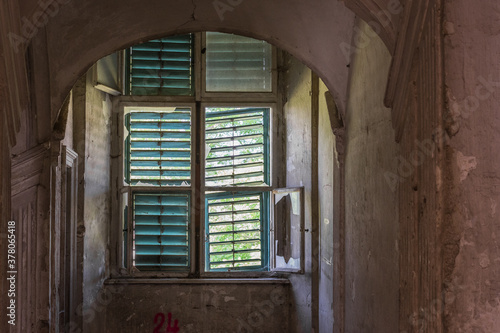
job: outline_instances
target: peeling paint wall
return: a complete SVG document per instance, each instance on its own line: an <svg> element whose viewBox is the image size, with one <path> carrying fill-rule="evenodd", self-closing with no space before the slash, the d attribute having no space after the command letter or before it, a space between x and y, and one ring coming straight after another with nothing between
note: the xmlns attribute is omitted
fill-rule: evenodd
<svg viewBox="0 0 500 333"><path fill-rule="evenodd" d="M309 332L314 325L318 325L319 332L329 332L333 328L334 316L333 312L334 260L334 224L338 222L334 217L334 185L334 172L339 170L334 167L335 155L335 140L332 130L324 94L328 89L320 79L319 92L319 111L318 146L313 148L311 115L312 109L312 81L311 70L295 58L290 58L287 64L287 102L284 106L284 111L286 118L287 138L286 143L286 157L287 187L304 186L305 191L305 274L301 275L294 274L288 275L291 282L291 297L292 306L290 322L292 332ZM313 253L312 235L313 225L311 194L313 190L311 168L313 167L312 154L312 149L317 149L319 154L318 167L319 213L317 246L319 253ZM317 286L319 292L316 300L314 297L313 285ZM313 272L318 269L318 281L313 281ZM318 323L313 323L317 314Z"/></svg>
<svg viewBox="0 0 500 333"><path fill-rule="evenodd" d="M306 273L302 275L293 274L289 276L291 283L291 293L290 298L292 303L291 316L290 320L292 332L309 332L312 326L312 299L311 276L312 263L311 246L311 191L312 187L311 180L311 151L312 147L311 134L311 70L293 57L287 66L288 72L287 102L284 107L284 112L286 117L287 137L286 148L287 162L287 187L304 186L305 200L305 230L305 256L305 267Z"/></svg>
<svg viewBox="0 0 500 333"><path fill-rule="evenodd" d="M288 284L252 283L243 284L227 281L220 283L203 283L197 284L190 282L186 284L173 283L161 284L129 284L125 282L115 285L108 285L100 294L101 304L107 305L107 312L106 331L102 330L98 332L128 332L132 333L141 332L165 332L168 325L168 313L172 315L170 325L173 328L177 319L179 333L206 333L239 332L243 333L258 332L288 332L288 313L289 309L288 290ZM161 316L156 314L164 314L164 323Z"/></svg>
<svg viewBox="0 0 500 333"><path fill-rule="evenodd" d="M446 95L448 106L449 133L453 135L449 141L447 175L448 185L447 210L449 214L447 220L448 229L444 236L448 246L444 249L449 259L445 268L445 327L447 332L500 332L500 228L498 208L500 201L500 115L500 67L498 55L500 51L500 3L495 0L485 0L473 2L460 0L456 1L444 1L445 15L445 33L444 46Z"/></svg>
<svg viewBox="0 0 500 333"><path fill-rule="evenodd" d="M385 46L376 36L366 48L360 48L352 60L346 126L345 197L346 230L345 235L346 253L345 332L398 332L398 319L399 257L397 244L398 238L398 193L392 190L385 177L386 172L396 172L397 167L396 158L399 146L395 143L390 114L390 110L384 107L383 101L391 57ZM374 35L366 23L359 21L359 30L370 36Z"/></svg>
<svg viewBox="0 0 500 333"><path fill-rule="evenodd" d="M320 85L319 98L320 103L319 114L319 127L318 132L319 138L318 142L319 160L318 168L319 170L319 204L320 208L319 223L320 246L319 261L319 297L318 301L319 305L319 332L331 332L334 325L334 288L341 287L334 284L334 251L339 251L338 242L335 247L334 238L334 230L339 231L334 225L340 222L334 218L334 210L338 210L340 207L334 207L334 190L339 185L334 180L335 172L338 171L337 158L335 151L335 137L333 133L325 97L324 98L327 87L321 81Z"/></svg>
<svg viewBox="0 0 500 333"><path fill-rule="evenodd" d="M104 327L104 321L99 322L96 318L104 319L102 316L96 316L96 312L101 311L96 307L98 295L107 276L108 252L108 230L110 215L110 139L111 101L108 95L94 88L91 83L90 75L82 80L81 87L75 88L74 93L76 98L74 126L75 138L74 145L80 157L79 173L84 176L80 180L80 188L79 209L83 210L80 215L82 219L79 223L79 233L83 240L83 264L82 268L83 279L82 284L83 292L80 309L85 332L97 332L99 327Z"/></svg>

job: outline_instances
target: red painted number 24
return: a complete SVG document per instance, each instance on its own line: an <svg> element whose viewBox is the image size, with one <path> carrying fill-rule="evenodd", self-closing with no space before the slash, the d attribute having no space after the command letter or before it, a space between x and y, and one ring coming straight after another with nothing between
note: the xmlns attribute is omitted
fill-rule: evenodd
<svg viewBox="0 0 500 333"><path fill-rule="evenodd" d="M168 319L167 320L167 326L165 331L162 331L162 328L165 321L165 315L162 313L157 313L154 318L154 323L158 325L154 329L153 333L177 333L179 332L178 321L177 319L174 320L174 324L172 327L172 314L170 313L167 314Z"/></svg>

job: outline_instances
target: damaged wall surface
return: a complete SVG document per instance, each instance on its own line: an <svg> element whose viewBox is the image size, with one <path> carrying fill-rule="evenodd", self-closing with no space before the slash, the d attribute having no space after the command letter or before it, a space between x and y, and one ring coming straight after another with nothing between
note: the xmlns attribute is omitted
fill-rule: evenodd
<svg viewBox="0 0 500 333"><path fill-rule="evenodd" d="M447 220L448 228L445 234L445 277L444 308L445 324L449 332L498 332L500 327L500 226L497 206L500 202L500 155L497 150L500 145L500 124L498 111L500 107L500 78L498 54L500 50L500 27L499 22L500 8L497 1L485 0L473 4L465 1L444 1L444 42L445 74L448 132L451 136L447 153L449 185L447 199Z"/></svg>
<svg viewBox="0 0 500 333"><path fill-rule="evenodd" d="M346 126L345 197L345 259L346 263L345 280L345 332L398 332L398 266L398 213L397 208L398 194L386 180L386 173L395 172L397 168L396 157L399 152L399 147L394 141L394 134L390 118L390 110L383 106L384 89L390 62L390 56L382 42L375 37L367 48L361 50L352 59ZM360 33L371 34L369 25L362 21L358 21Z"/></svg>
<svg viewBox="0 0 500 333"><path fill-rule="evenodd" d="M80 157L81 156L79 168L80 175L79 186L81 196L78 217L79 236L82 240L82 280L83 290L81 312L93 311L96 299L105 279L109 276L108 241L110 218L111 192L110 174L111 166L111 103L109 95L94 88L90 74L82 77L73 90L75 119L74 120L75 146ZM87 316L83 316L84 331L94 331L105 325L105 321L86 321Z"/></svg>
<svg viewBox="0 0 500 333"><path fill-rule="evenodd" d="M152 332L156 330L163 333L167 328L179 327L179 332L254 332L258 331L269 332L289 332L288 323L289 314L288 281L249 282L245 283L219 280L211 283L202 281L194 282L158 284L138 284L123 282L106 286L99 296L101 303L99 309L105 306L106 310L95 314L100 317L106 314L106 332Z"/></svg>

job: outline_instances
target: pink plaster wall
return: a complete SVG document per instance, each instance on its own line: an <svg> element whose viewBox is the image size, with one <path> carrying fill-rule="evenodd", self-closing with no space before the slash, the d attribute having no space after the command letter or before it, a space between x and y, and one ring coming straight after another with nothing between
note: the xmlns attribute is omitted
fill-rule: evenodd
<svg viewBox="0 0 500 333"><path fill-rule="evenodd" d="M445 1L445 81L447 88L446 96L448 104L449 132L454 135L450 141L451 148L448 155L449 168L452 172L451 190L448 198L449 218L453 232L447 250L455 255L453 265L446 267L445 324L448 332L500 332L500 226L499 219L500 187L500 116L498 111L500 107L500 4L497 0L467 1Z"/></svg>

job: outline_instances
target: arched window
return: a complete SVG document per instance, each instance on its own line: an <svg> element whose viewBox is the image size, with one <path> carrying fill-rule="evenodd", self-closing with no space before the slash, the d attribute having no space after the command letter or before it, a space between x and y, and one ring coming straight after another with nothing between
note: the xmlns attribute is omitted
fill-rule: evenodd
<svg viewBox="0 0 500 333"><path fill-rule="evenodd" d="M155 39L132 47L124 52L124 95L115 100L114 127L117 134L113 143L115 191L119 194L114 201L114 216L120 216L121 224L112 230L122 230L121 237L114 231L114 236L122 246L122 261L117 265L126 268L131 275L156 275L176 276L223 271L269 271L274 260L275 241L269 241L274 229L271 225L271 197L277 186L277 168L273 168L283 156L273 148L273 140L279 140L272 125L274 120L282 114L278 90L277 51L267 42L230 34L207 32Z"/></svg>

